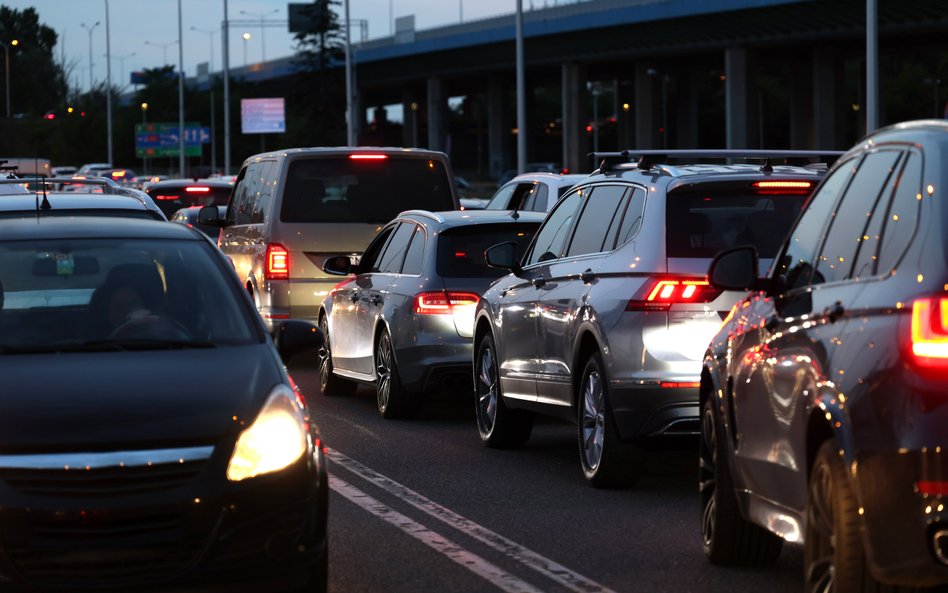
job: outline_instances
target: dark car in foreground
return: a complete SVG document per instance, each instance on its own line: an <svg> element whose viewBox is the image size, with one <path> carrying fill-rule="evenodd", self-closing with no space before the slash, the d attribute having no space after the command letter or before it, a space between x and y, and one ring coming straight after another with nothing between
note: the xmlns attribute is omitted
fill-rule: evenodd
<svg viewBox="0 0 948 593"><path fill-rule="evenodd" d="M948 148L948 124L943 121L919 121L892 126L868 136L840 159L816 191L780 250L768 278L758 281L755 249L741 246L718 256L710 267L710 282L719 289L753 289L733 309L706 351L701 378L702 437L700 455L701 524L706 556L717 564L763 564L775 561L784 541L803 543L806 591L893 592L948 583L948 409L948 264L944 255L948 244L948 208L941 194L948 185L943 155Z"/></svg>
<svg viewBox="0 0 948 593"><path fill-rule="evenodd" d="M350 276L333 288L319 310L319 323L327 339L318 359L322 391L326 396L353 392L357 382L374 384L379 414L387 418L409 415L417 410L423 393L447 389L466 392L470 385L474 310L480 296L502 272L486 265L483 252L495 243L510 242L521 252L543 220L543 214L476 211L433 212L416 210L403 212L379 231L355 266L347 255L328 258L323 269L327 274Z"/></svg>
<svg viewBox="0 0 948 593"><path fill-rule="evenodd" d="M328 477L319 433L262 323L226 260L206 237L187 227L152 221L80 217L0 221L0 493L0 571L4 587L49 591L101 589L135 591L226 584L255 585L257 590L326 591ZM287 320L278 333L282 353L321 346L321 332L309 323Z"/></svg>

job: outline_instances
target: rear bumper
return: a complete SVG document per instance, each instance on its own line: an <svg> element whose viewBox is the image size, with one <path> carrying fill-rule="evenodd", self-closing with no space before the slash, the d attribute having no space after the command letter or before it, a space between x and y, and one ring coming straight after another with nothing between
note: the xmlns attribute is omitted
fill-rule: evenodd
<svg viewBox="0 0 948 593"><path fill-rule="evenodd" d="M473 345L469 339L457 338L437 344L408 346L396 349L396 354L401 382L406 389L417 392L456 391L466 396L470 391L472 371Z"/></svg>
<svg viewBox="0 0 948 593"><path fill-rule="evenodd" d="M667 435L696 434L699 432L699 407L698 388L661 388L657 381L637 382L613 382L610 386L609 395L620 438L624 440L645 437Z"/></svg>
<svg viewBox="0 0 948 593"><path fill-rule="evenodd" d="M258 296L257 308L268 330L273 333L277 324L284 319L302 319L317 322L320 307L328 294L340 281L339 277L325 278L280 280L266 281L262 287Z"/></svg>

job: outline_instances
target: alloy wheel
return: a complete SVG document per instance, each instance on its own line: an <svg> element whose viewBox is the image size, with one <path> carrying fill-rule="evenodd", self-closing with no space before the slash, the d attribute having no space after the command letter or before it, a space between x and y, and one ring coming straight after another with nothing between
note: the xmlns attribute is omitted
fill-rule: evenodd
<svg viewBox="0 0 948 593"><path fill-rule="evenodd" d="M702 503L702 537L706 550L710 547L713 541L716 518L716 478L715 474L717 462L716 428L712 410L710 406L706 406L702 419L702 425L699 462L699 487Z"/></svg>
<svg viewBox="0 0 948 593"><path fill-rule="evenodd" d="M324 338L323 343L317 351L317 364L321 388L325 390L329 383L331 370L330 369L330 362L331 364L329 343L328 322L324 316L320 321L319 326Z"/></svg>
<svg viewBox="0 0 948 593"><path fill-rule="evenodd" d="M834 564L836 535L835 530L835 515L832 477L830 469L827 465L817 465L811 478L810 493L811 504L807 519L807 542L813 554L809 561L807 569L807 581L810 586L809 590L815 593L830 593L834 590L835 572Z"/></svg>
<svg viewBox="0 0 948 593"><path fill-rule="evenodd" d="M388 409L391 390L391 378L392 356L390 337L384 333L379 342L376 359L376 368L377 380L376 385L378 410L383 411Z"/></svg>
<svg viewBox="0 0 948 593"><path fill-rule="evenodd" d="M481 432L488 435L493 429L496 418L498 400L497 377L496 363L493 350L490 346L485 346L482 350L478 363L477 388L477 394L478 411L477 418Z"/></svg>
<svg viewBox="0 0 948 593"><path fill-rule="evenodd" d="M583 405L582 423L583 447L583 455L588 469L595 470L599 466L602 456L603 449L605 410L605 402L601 376L598 370L593 370L585 376L582 389Z"/></svg>

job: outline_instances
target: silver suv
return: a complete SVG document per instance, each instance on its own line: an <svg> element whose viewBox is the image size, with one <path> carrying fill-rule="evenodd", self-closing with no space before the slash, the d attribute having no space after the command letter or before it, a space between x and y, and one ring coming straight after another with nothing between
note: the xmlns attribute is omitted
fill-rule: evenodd
<svg viewBox="0 0 948 593"><path fill-rule="evenodd" d="M535 411L576 421L581 464L585 477L594 487L630 484L637 476L637 462L643 437L698 433L698 391L701 362L707 344L742 293L714 290L705 278L709 263L718 251L737 245L753 245L760 251L763 273L811 192L825 172L825 166L772 166L769 159L827 157L826 153L796 152L669 151L609 154L598 171L568 192L548 215L521 262L514 259L509 245L497 245L487 251L487 263L513 271L483 294L476 311L474 366L477 427L482 440L491 447L517 447L529 440ZM765 159L762 165L663 164L676 157L707 163L715 157Z"/></svg>
<svg viewBox="0 0 948 593"><path fill-rule="evenodd" d="M223 226L218 246L230 259L270 331L283 319L294 318L316 320L321 302L339 279L322 271L324 260L331 255L346 254L356 261L364 246L398 213L408 209L456 210L459 203L448 159L444 153L423 150L395 148L342 148L297 148L255 155L244 162L231 195L225 220L215 222L217 209L209 208L201 214L200 223Z"/></svg>

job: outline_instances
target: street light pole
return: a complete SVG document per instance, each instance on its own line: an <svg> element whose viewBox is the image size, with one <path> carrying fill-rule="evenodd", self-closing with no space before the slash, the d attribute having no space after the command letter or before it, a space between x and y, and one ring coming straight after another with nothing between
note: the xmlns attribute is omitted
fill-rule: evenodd
<svg viewBox="0 0 948 593"><path fill-rule="evenodd" d="M93 60L92 39L92 35L93 31L96 27L100 25L100 21L98 21L90 27L83 23L80 24L81 27L87 30L89 37L89 66L90 88L89 90L91 94L94 85L93 78Z"/></svg>
<svg viewBox="0 0 948 593"><path fill-rule="evenodd" d="M113 136L112 129L111 80L110 40L109 15L109 9L108 0L104 0L106 15L106 49L107 71L106 97L107 109L107 162L113 164Z"/></svg>
<svg viewBox="0 0 948 593"><path fill-rule="evenodd" d="M351 42L350 23L349 0L343 0L344 4L345 18L345 73L346 95L347 144L349 147L355 146L354 120L353 105L352 70Z"/></svg>
<svg viewBox="0 0 948 593"><path fill-rule="evenodd" d="M274 9L270 11L262 13L256 13L244 10L240 10L240 14L244 14L250 16L257 17L260 22L261 44L261 62L266 62L265 53L265 17L272 14L278 13L280 9Z"/></svg>
<svg viewBox="0 0 948 593"><path fill-rule="evenodd" d="M224 82L223 80L224 92L223 106L224 124L224 175L230 175L231 165L231 141L229 91L229 32L228 9L228 0L223 0L224 16L222 24L222 59Z"/></svg>
<svg viewBox="0 0 948 593"><path fill-rule="evenodd" d="M526 166L526 137L527 133L526 118L526 109L524 59L523 16L522 0L517 0L516 9L516 84L517 106L517 166L518 174L524 173Z"/></svg>
<svg viewBox="0 0 948 593"><path fill-rule="evenodd" d="M866 7L866 32L867 36L866 45L866 89L867 97L866 102L867 106L866 113L866 134L873 132L878 126L879 122L878 61L878 41L877 0L867 0Z"/></svg>
<svg viewBox="0 0 948 593"><path fill-rule="evenodd" d="M242 34L243 43L243 65L246 69L247 63L247 43L251 38L251 34L246 32Z"/></svg>
<svg viewBox="0 0 948 593"><path fill-rule="evenodd" d="M210 122L211 144L211 165L212 171L216 171L216 164L215 111L215 101L214 84L213 79L209 77ZM214 56L213 45L213 35L218 30L204 29L192 26L191 30L208 34L209 36L209 47L210 51L209 72L213 72L213 62Z"/></svg>
<svg viewBox="0 0 948 593"><path fill-rule="evenodd" d="M167 54L167 48L179 42L177 40L166 43L159 43L146 40L144 44L157 47L161 47L163 52L162 66L168 65Z"/></svg>
<svg viewBox="0 0 948 593"><path fill-rule="evenodd" d="M179 70L178 74L179 82L178 86L179 92L179 165L181 178L185 178L185 125L184 102L184 81L183 58L183 32L182 9L181 0L178 0L178 22L179 44Z"/></svg>
<svg viewBox="0 0 948 593"><path fill-rule="evenodd" d="M10 46L16 46L20 43L15 39L8 43L0 42L3 47L5 56L5 81L6 103L6 116L9 120L11 116L11 97L10 76L11 66L9 50L10 52Z"/></svg>

